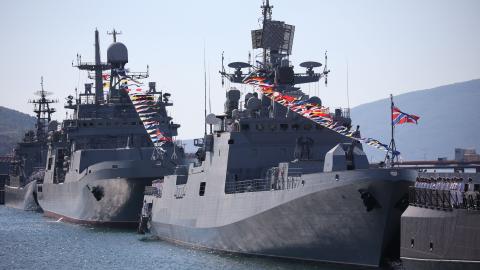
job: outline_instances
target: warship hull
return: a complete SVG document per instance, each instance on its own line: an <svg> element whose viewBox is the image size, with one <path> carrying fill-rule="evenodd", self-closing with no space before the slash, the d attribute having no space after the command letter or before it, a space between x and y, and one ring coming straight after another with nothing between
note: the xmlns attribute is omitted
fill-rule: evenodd
<svg viewBox="0 0 480 270"><path fill-rule="evenodd" d="M480 216L476 210L458 209L442 210L410 205L401 217L401 259L406 269L413 270L420 269L424 270L437 269L459 269L466 270L480 269L480 229L478 225L480 224Z"/></svg>
<svg viewBox="0 0 480 270"><path fill-rule="evenodd" d="M116 162L105 162L92 166L86 174L78 180L59 184L47 183L38 186L38 201L44 212L45 216L60 219L67 222L102 226L135 228L138 223L143 201L143 193L146 186L150 185L154 179L161 178L166 172L164 168L155 166L153 162L131 161L118 161ZM111 170L113 164L120 168Z"/></svg>
<svg viewBox="0 0 480 270"><path fill-rule="evenodd" d="M89 181L82 181L75 183L67 183L58 185L52 184L44 184L39 197L40 204L44 210L44 215L48 217L59 218L63 221L82 224L119 227L135 227L137 223L143 200L143 191L145 187L150 184L153 179L144 178L142 179L114 178L116 179L104 179ZM105 190L103 197L98 201L89 189L100 186Z"/></svg>
<svg viewBox="0 0 480 270"><path fill-rule="evenodd" d="M413 182L414 172L396 171L393 178L388 170L372 172L365 170L352 172L319 173L303 176L304 184L296 188L283 190L223 194L218 197L200 197L196 194L186 194L182 199L175 199L169 193L169 188L165 186L162 197L146 196L146 202L152 201L153 206L150 225L152 233L160 238L189 245L223 251L304 260L371 266L378 266L392 239L398 236L400 216L405 208L401 203ZM368 212L364 201L361 197L360 190L367 190L377 200L377 205Z"/></svg>
<svg viewBox="0 0 480 270"><path fill-rule="evenodd" d="M5 204L6 206L22 210L31 211L41 211L40 207L37 200L37 181L33 181L22 187L14 187L5 185Z"/></svg>

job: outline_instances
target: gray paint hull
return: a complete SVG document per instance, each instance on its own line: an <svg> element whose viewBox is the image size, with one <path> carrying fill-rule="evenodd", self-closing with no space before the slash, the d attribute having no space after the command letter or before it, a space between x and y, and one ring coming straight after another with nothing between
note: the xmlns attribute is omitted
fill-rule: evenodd
<svg viewBox="0 0 480 270"><path fill-rule="evenodd" d="M460 269L464 270L475 269L480 269L480 216L477 211L461 209L443 210L426 208L415 206L409 206L401 218L401 258L404 264L407 269ZM430 251L430 243L432 243L432 248Z"/></svg>
<svg viewBox="0 0 480 270"><path fill-rule="evenodd" d="M85 174L77 180L60 184L46 183L38 187L38 200L46 216L60 218L64 221L85 224L126 227L137 227L143 200L143 193L146 186L151 184L153 180L161 177L170 170L160 166L156 166L154 161L118 161L114 163L119 165L119 169L112 169L111 162L101 163L91 167L91 172ZM102 188L102 195L100 199L96 198L92 192L93 188Z"/></svg>
<svg viewBox="0 0 480 270"><path fill-rule="evenodd" d="M305 185L296 189L219 195L216 200L206 200L202 198L187 200L188 195L183 199L164 199L169 195L166 187L162 199L146 195L146 201L153 200L153 211L151 221L151 232L161 238L191 245L225 251L268 256L359 265L378 266L382 256L392 238L399 234L399 221L403 209L396 206L406 193L414 178L413 173L403 173L396 177L389 177L386 172L371 174L367 171L360 173L343 172L313 174L305 177ZM360 196L359 189L366 189L372 193L381 207L368 212ZM339 174L342 181L334 181L335 174Z"/></svg>
<svg viewBox="0 0 480 270"><path fill-rule="evenodd" d="M138 179L117 178L113 179L104 179L61 184L62 185L50 184L44 184L42 188L43 192L39 192L39 202L47 217L60 218L64 221L83 224L112 226L125 227L135 227L138 221L143 199L143 191L145 187L150 184L153 179ZM104 195L102 199L98 201L86 185L90 187L97 186L102 186L104 189Z"/></svg>
<svg viewBox="0 0 480 270"><path fill-rule="evenodd" d="M36 192L37 182L33 181L22 187L17 187L5 186L5 205L9 207L29 211L42 211L37 201L36 195L37 196Z"/></svg>

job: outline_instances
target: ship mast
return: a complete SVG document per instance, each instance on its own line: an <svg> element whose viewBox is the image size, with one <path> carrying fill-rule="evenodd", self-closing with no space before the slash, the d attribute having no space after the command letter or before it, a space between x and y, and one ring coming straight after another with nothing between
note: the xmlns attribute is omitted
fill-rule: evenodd
<svg viewBox="0 0 480 270"><path fill-rule="evenodd" d="M263 25L265 25L265 22L271 20L272 10L273 8L274 7L269 4L269 0L265 0L267 1L261 6L262 10L263 20ZM267 48L263 48L263 62L264 66L266 65L267 61Z"/></svg>
<svg viewBox="0 0 480 270"><path fill-rule="evenodd" d="M43 79L43 75L41 78L41 90L34 93L40 98L31 100L28 102L34 104L34 111L36 115L37 120L36 127L37 129L36 133L37 139L45 138L47 133L47 128L48 124L51 120L51 116L56 110L50 107L50 103L56 103L59 101L51 99L48 99L47 96L51 94L51 93L44 90Z"/></svg>
<svg viewBox="0 0 480 270"><path fill-rule="evenodd" d="M103 84L102 71L107 70L111 67L106 63L102 63L100 55L99 34L97 28L95 31L95 63L82 62L80 54L77 57L77 63L76 67L82 70L95 71L95 103L100 104L104 102Z"/></svg>

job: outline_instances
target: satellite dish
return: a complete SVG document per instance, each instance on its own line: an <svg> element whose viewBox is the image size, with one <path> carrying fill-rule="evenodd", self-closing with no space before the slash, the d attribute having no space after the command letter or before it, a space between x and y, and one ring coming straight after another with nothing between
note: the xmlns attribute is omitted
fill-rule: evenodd
<svg viewBox="0 0 480 270"><path fill-rule="evenodd" d="M240 69L244 68L251 67L251 65L247 63L241 62L233 62L228 64L228 67L238 69Z"/></svg>
<svg viewBox="0 0 480 270"><path fill-rule="evenodd" d="M259 110L261 107L261 102L258 98L254 97L252 97L248 99L246 108L253 111Z"/></svg>
<svg viewBox="0 0 480 270"><path fill-rule="evenodd" d="M310 69L318 67L321 67L322 65L321 63L313 61L305 61L307 62L302 62L300 65L300 67L302 67Z"/></svg>
<svg viewBox="0 0 480 270"><path fill-rule="evenodd" d="M221 119L217 118L215 114L211 113L213 114L208 114L206 117L206 123L210 125L217 125L221 124Z"/></svg>

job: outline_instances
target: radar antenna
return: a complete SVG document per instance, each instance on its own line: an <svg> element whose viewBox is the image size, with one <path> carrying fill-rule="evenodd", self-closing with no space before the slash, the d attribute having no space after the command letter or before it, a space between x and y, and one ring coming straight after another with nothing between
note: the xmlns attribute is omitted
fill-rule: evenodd
<svg viewBox="0 0 480 270"><path fill-rule="evenodd" d="M37 121L36 126L37 130L36 134L38 139L46 137L47 132L48 124L51 120L51 115L57 111L49 105L58 102L58 100L49 99L46 97L52 93L45 91L43 81L43 75L41 78L41 89L35 93L39 98L37 99L29 100L29 103L34 104L34 111L36 115Z"/></svg>

